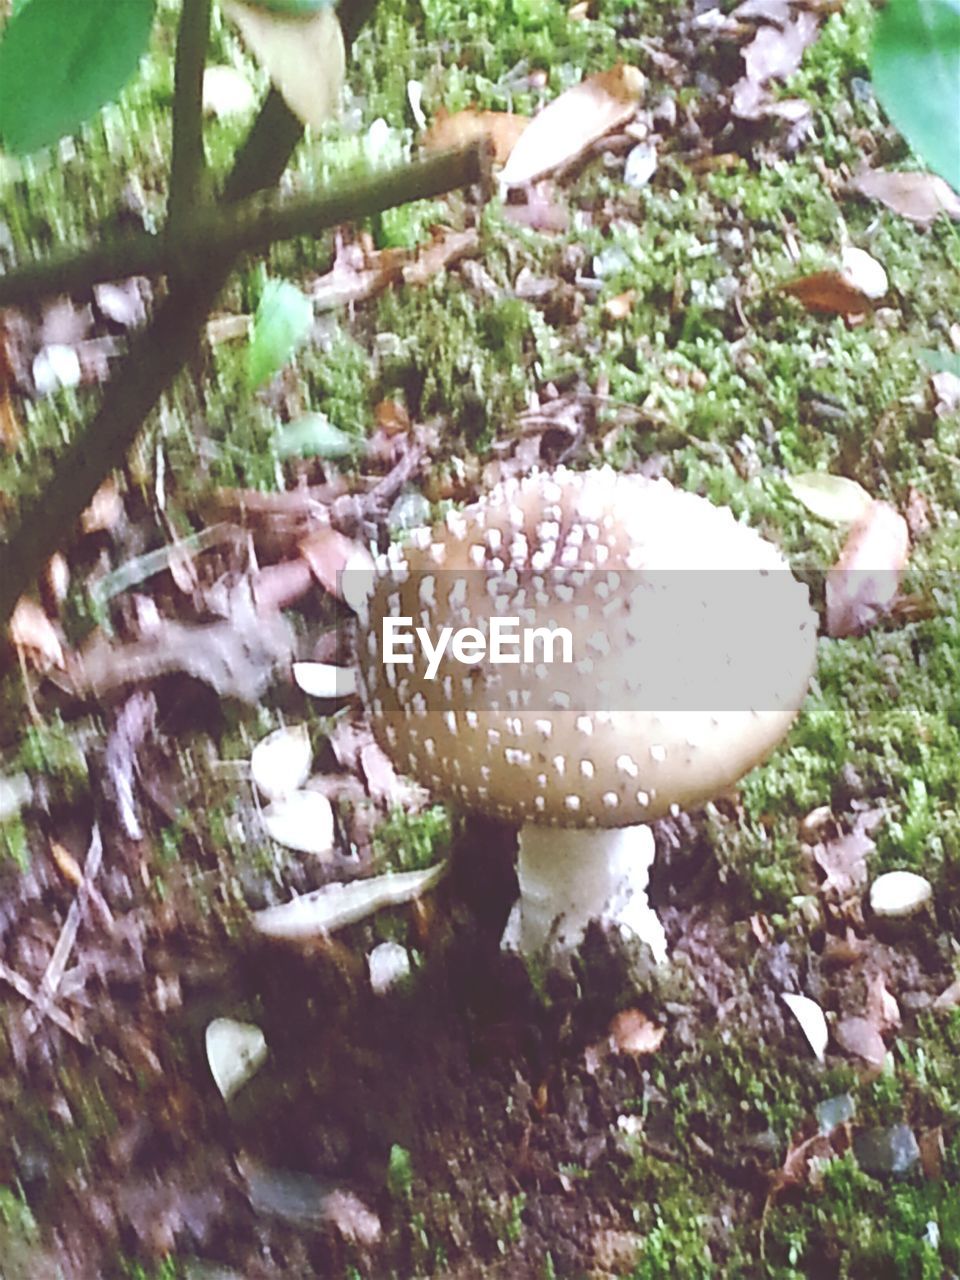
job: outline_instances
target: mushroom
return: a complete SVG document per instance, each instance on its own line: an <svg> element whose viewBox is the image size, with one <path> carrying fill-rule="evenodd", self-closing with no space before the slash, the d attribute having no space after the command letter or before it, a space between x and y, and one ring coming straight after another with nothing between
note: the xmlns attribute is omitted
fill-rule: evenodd
<svg viewBox="0 0 960 1280"><path fill-rule="evenodd" d="M401 770L466 807L519 825L519 898L504 935L504 945L559 960L578 946L591 919L622 927L648 943L658 964L667 954L665 931L645 895L655 847L650 821L721 794L777 747L802 703L815 664L816 624L806 589L793 577L779 550L724 509L661 480L621 475L607 467L581 474L562 468L500 483L486 497L389 549L358 616L360 685L379 742Z"/></svg>

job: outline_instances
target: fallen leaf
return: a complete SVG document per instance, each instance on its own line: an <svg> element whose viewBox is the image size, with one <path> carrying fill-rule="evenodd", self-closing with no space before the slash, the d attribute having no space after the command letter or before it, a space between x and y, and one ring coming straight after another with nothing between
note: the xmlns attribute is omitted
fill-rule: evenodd
<svg viewBox="0 0 960 1280"><path fill-rule="evenodd" d="M53 667L64 668L64 655L60 637L52 621L38 603L28 597L21 597L16 606L10 621L10 637L14 645L28 656L38 670L45 671Z"/></svg>
<svg viewBox="0 0 960 1280"><path fill-rule="evenodd" d="M278 457L284 459L292 456L311 457L332 460L348 457L358 452L362 442L333 425L323 412L315 412L303 415L292 422L278 427L274 435L274 444Z"/></svg>
<svg viewBox="0 0 960 1280"><path fill-rule="evenodd" d="M529 119L509 112L488 111L469 108L450 114L441 108L420 140L424 149L433 152L463 147L477 140L487 138L492 145L494 162L501 165L506 162L519 138L529 123Z"/></svg>
<svg viewBox="0 0 960 1280"><path fill-rule="evenodd" d="M866 1011L867 1019L880 1031L898 1028L901 1024L901 1016L898 1002L886 986L884 975L878 972L867 978Z"/></svg>
<svg viewBox="0 0 960 1280"><path fill-rule="evenodd" d="M939 176L929 172L871 170L867 168L852 180L852 188L867 198L877 200L893 211L922 226L929 226L942 214L960 220L960 196Z"/></svg>
<svg viewBox="0 0 960 1280"><path fill-rule="evenodd" d="M97 489L89 505L81 515L81 529L86 534L109 531L115 529L124 512L123 500L116 481L113 477L108 477Z"/></svg>
<svg viewBox="0 0 960 1280"><path fill-rule="evenodd" d="M905 516L911 537L914 541L929 533L933 523L929 503L925 495L919 490L912 486L909 490L905 510Z"/></svg>
<svg viewBox="0 0 960 1280"><path fill-rule="evenodd" d="M892 608L898 594L900 579L909 557L909 533L905 519L890 504L875 501L850 531L835 566L828 571L826 583L826 616L827 634L834 638L858 635L869 629Z"/></svg>
<svg viewBox="0 0 960 1280"><path fill-rule="evenodd" d="M278 843L293 850L323 859L333 850L335 841L333 811L329 800L319 792L307 790L296 790L284 794L272 802L262 813L263 824L269 836Z"/></svg>
<svg viewBox="0 0 960 1280"><path fill-rule="evenodd" d="M309 565L301 556L295 559L282 561L262 568L253 575L252 588L258 613L265 615L290 607L304 597L313 587L315 580Z"/></svg>
<svg viewBox="0 0 960 1280"><path fill-rule="evenodd" d="M918 1142L922 1170L925 1178L931 1181L939 1181L943 1175L943 1169L946 1150L943 1136L942 1127L938 1126L922 1131L918 1137Z"/></svg>
<svg viewBox="0 0 960 1280"><path fill-rule="evenodd" d="M250 761L251 777L261 793L268 800L278 800L301 788L309 776L312 760L312 750L308 727L304 724L276 729L257 743L252 752Z"/></svg>
<svg viewBox="0 0 960 1280"><path fill-rule="evenodd" d="M795 17L781 26L765 25L760 28L752 41L742 52L745 69L745 78L756 84L763 85L772 79L783 80L792 75L799 67L806 49L816 37L818 26L817 15L807 10L797 12Z"/></svg>
<svg viewBox="0 0 960 1280"><path fill-rule="evenodd" d="M12 451L18 446L22 437L19 421L13 405L11 393L16 381L8 345L11 340L8 331L4 313L0 311L0 447Z"/></svg>
<svg viewBox="0 0 960 1280"><path fill-rule="evenodd" d="M162 618L150 633L130 644L116 645L98 632L80 655L72 656L67 670L73 692L104 698L118 689L178 672L203 681L223 697L234 697L252 704L258 704L280 668L289 662L295 641L291 624L279 613L264 616L256 611L251 594L241 590L230 598L228 619L204 625L185 624Z"/></svg>
<svg viewBox="0 0 960 1280"><path fill-rule="evenodd" d="M107 281L94 285L93 292L98 309L105 318L126 330L135 329L144 324L147 318L147 309L145 297L149 296L150 286L149 281L142 277L133 276L119 281Z"/></svg>
<svg viewBox="0 0 960 1280"><path fill-rule="evenodd" d="M852 316L863 315L871 309L871 301L867 294L848 279L840 270L826 270L788 281L779 286L780 291L795 297L811 312Z"/></svg>
<svg viewBox="0 0 960 1280"><path fill-rule="evenodd" d="M781 998L795 1017L818 1060L823 1063L829 1036L826 1020L822 1009L814 1000L802 995L790 993L781 993Z"/></svg>
<svg viewBox="0 0 960 1280"><path fill-rule="evenodd" d="M630 1008L619 1011L613 1018L608 1029L608 1040L611 1051L615 1053L624 1053L636 1057L646 1056L656 1052L659 1048L666 1034L666 1028L653 1023L640 1009Z"/></svg>
<svg viewBox="0 0 960 1280"><path fill-rule="evenodd" d="M846 1054L861 1058L872 1066L881 1067L886 1059L886 1047L879 1031L872 1021L865 1017L853 1016L842 1019L837 1025L834 1031L834 1037L838 1045Z"/></svg>
<svg viewBox="0 0 960 1280"><path fill-rule="evenodd" d="M960 1006L960 978L948 985L936 998L933 1003L933 1009L937 1011L942 1011L952 1009Z"/></svg>
<svg viewBox="0 0 960 1280"><path fill-rule="evenodd" d="M366 600L368 575L373 571L373 559L364 546L329 527L323 527L300 542L300 551L320 585L328 592L354 607L358 599Z"/></svg>
<svg viewBox="0 0 960 1280"><path fill-rule="evenodd" d="M401 402L390 399L384 399L377 403L374 412L375 420L378 428L389 436L404 434L410 431L411 423L409 414L406 408Z"/></svg>
<svg viewBox="0 0 960 1280"><path fill-rule="evenodd" d="M252 317L245 315L223 314L212 317L207 323L206 330L207 340L212 347L225 342L243 338L249 339L252 322Z"/></svg>
<svg viewBox="0 0 960 1280"><path fill-rule="evenodd" d="M629 316L636 300L636 290L631 289L608 300L603 307L604 314L609 321L618 322Z"/></svg>
<svg viewBox="0 0 960 1280"><path fill-rule="evenodd" d="M634 116L645 85L645 78L636 67L621 63L608 71L591 76L559 96L533 118L516 143L500 175L503 186L524 185L575 160L606 134L627 124Z"/></svg>
<svg viewBox="0 0 960 1280"><path fill-rule="evenodd" d="M469 228L463 231L454 231L448 228L436 228L429 243L418 248L414 260L402 267L401 274L404 283L411 286L422 286L447 267L478 250L479 246L479 231L475 228Z"/></svg>
<svg viewBox="0 0 960 1280"><path fill-rule="evenodd" d="M776 109L769 86L771 81L786 79L797 70L806 49L816 37L819 21L814 13L803 9L791 20L785 20L775 25L762 25L754 38L742 52L745 69L744 74L734 85L732 95L732 112L737 118L756 120Z"/></svg>
<svg viewBox="0 0 960 1280"><path fill-rule="evenodd" d="M934 410L937 417L941 419L953 415L960 407L960 375L950 370L945 370L931 374L930 380L935 398Z"/></svg>
<svg viewBox="0 0 960 1280"><path fill-rule="evenodd" d="M826 876L820 890L825 894L833 896L842 903L865 888L868 875L866 858L877 846L865 832L856 830L813 848L813 858Z"/></svg>
<svg viewBox="0 0 960 1280"><path fill-rule="evenodd" d="M50 845L50 852L54 862L63 878L75 887L79 887L83 882L83 871L76 859L64 845L54 839Z"/></svg>
<svg viewBox="0 0 960 1280"><path fill-rule="evenodd" d="M296 286L287 281L271 279L264 286L254 318L247 363L247 384L252 391L264 384L289 361L309 334L313 323L313 304Z"/></svg>
<svg viewBox="0 0 960 1280"><path fill-rule="evenodd" d="M308 18L290 17L268 12L234 0L221 0L221 6L240 30L248 47L265 70L291 110L304 123L318 130L337 113L345 77L346 55L340 23L332 7L326 8Z"/></svg>
<svg viewBox="0 0 960 1280"><path fill-rule="evenodd" d="M807 472L784 478L791 493L805 508L818 518L830 524L842 525L856 523L866 515L874 501L870 494L857 482L845 477L819 472Z"/></svg>

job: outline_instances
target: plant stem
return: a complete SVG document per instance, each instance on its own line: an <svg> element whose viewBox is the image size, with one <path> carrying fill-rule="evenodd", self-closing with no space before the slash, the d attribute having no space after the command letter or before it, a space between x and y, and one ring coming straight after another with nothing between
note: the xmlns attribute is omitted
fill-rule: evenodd
<svg viewBox="0 0 960 1280"><path fill-rule="evenodd" d="M167 227L174 232L187 222L193 210L203 202L206 166L203 136L203 79L209 36L211 0L183 0L175 57L171 174L167 216Z"/></svg>
<svg viewBox="0 0 960 1280"><path fill-rule="evenodd" d="M211 257L260 250L275 242L316 233L345 221L355 221L407 201L432 197L452 189L484 180L486 166L483 148L475 143L465 148L433 156L350 184L291 200L251 197L230 207L205 208L190 213L179 228L156 235L142 234L128 235L92 249L51 256L0 276L0 308L26 304L46 293L82 292L98 281L141 275L188 275L196 270L196 263Z"/></svg>
<svg viewBox="0 0 960 1280"><path fill-rule="evenodd" d="M196 350L201 328L232 267L230 255L213 255L190 280L177 280L113 380L107 384L98 413L58 458L52 478L37 499L25 506L9 539L0 549L0 627L7 621L20 595L36 577L46 560L65 540L102 480L122 457L165 389ZM234 163L222 196L225 201L239 200L275 184L286 167L303 129L275 91L271 91ZM377 0L359 0L344 13L344 36L349 45L374 7Z"/></svg>

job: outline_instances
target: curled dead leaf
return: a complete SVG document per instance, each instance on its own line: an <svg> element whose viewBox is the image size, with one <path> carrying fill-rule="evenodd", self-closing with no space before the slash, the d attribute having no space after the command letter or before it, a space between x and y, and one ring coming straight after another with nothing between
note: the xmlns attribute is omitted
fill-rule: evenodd
<svg viewBox="0 0 960 1280"><path fill-rule="evenodd" d="M909 555L909 532L905 519L889 504L877 500L852 528L834 567L828 571L826 585L826 622L828 636L839 638L861 634L870 628L892 608L897 597L901 576Z"/></svg>
<svg viewBox="0 0 960 1280"><path fill-rule="evenodd" d="M450 114L441 108L421 139L421 144L425 150L433 152L462 147L472 142L486 138L491 142L494 162L504 165L522 133L529 123L529 119L509 112L487 111L470 108Z"/></svg>
<svg viewBox="0 0 960 1280"><path fill-rule="evenodd" d="M500 175L503 186L524 185L575 160L606 134L627 124L634 116L646 82L638 68L625 64L619 64L609 70L589 77L563 93L532 119L517 141Z"/></svg>
<svg viewBox="0 0 960 1280"><path fill-rule="evenodd" d="M852 183L853 189L869 199L877 200L893 211L921 226L929 226L942 214L960 220L960 196L940 177L930 172L890 171L867 169L856 176Z"/></svg>
<svg viewBox="0 0 960 1280"><path fill-rule="evenodd" d="M54 624L38 603L28 597L21 597L10 620L10 637L13 644L26 655L37 670L46 671L53 667L64 668L64 655L60 637Z"/></svg>

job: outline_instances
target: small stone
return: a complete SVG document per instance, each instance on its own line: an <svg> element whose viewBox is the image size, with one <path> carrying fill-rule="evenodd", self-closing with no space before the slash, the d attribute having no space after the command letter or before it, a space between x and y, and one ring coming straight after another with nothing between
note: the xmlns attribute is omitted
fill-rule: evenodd
<svg viewBox="0 0 960 1280"><path fill-rule="evenodd" d="M853 1148L858 1164L864 1172L872 1174L901 1174L910 1170L920 1157L920 1149L911 1127L902 1123L888 1127L863 1130L854 1135Z"/></svg>
<svg viewBox="0 0 960 1280"><path fill-rule="evenodd" d="M851 1095L845 1093L826 1100L816 1106L815 1111L820 1133L826 1136L840 1125L852 1120L856 1113L856 1103Z"/></svg>
<svg viewBox="0 0 960 1280"><path fill-rule="evenodd" d="M879 876L870 887L869 898L870 908L876 916L884 918L906 918L915 914L928 904L932 897L932 885L924 876L908 871L892 871Z"/></svg>
<svg viewBox="0 0 960 1280"><path fill-rule="evenodd" d="M624 172L624 181L627 186L636 189L644 187L648 184L655 173L658 165L657 148L650 142L641 142L630 151L627 157Z"/></svg>
<svg viewBox="0 0 960 1280"><path fill-rule="evenodd" d="M368 965L371 987L375 994L382 995L386 993L410 974L410 958L407 949L397 942L386 941L373 948L368 957Z"/></svg>

